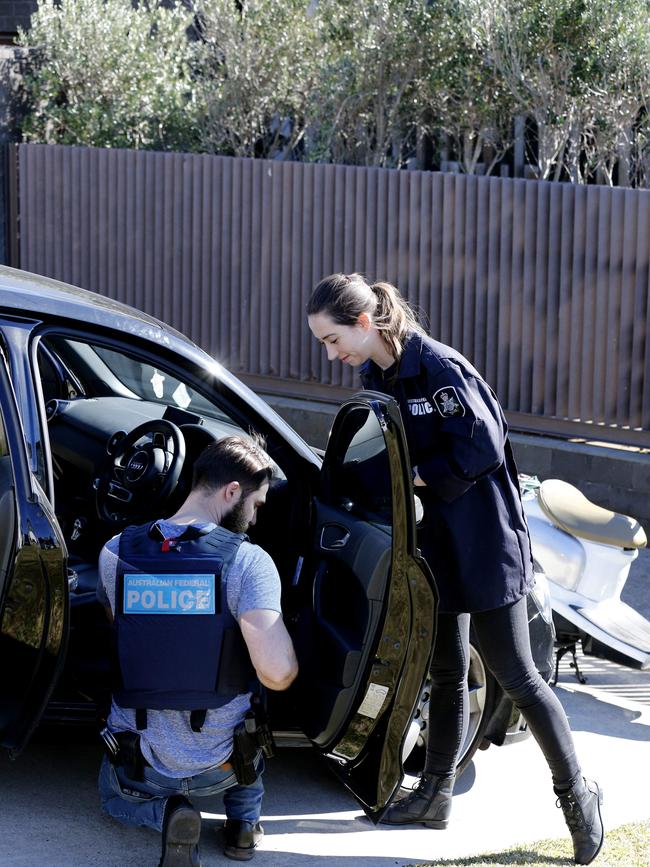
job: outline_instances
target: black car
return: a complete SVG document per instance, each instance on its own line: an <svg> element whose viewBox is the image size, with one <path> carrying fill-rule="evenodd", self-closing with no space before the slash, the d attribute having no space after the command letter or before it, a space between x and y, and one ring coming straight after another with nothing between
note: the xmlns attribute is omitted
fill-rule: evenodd
<svg viewBox="0 0 650 867"><path fill-rule="evenodd" d="M105 541L127 525L173 513L188 492L194 460L206 445L228 433L262 432L275 467L273 487L250 535L272 555L283 581L283 612L300 660L300 678L290 691L272 696L271 715L279 742L308 737L376 822L397 791L406 770L418 771L428 711L427 670L435 635L436 592L433 576L416 549L416 519L409 461L399 410L392 399L376 393L357 394L346 402L335 419L324 458L311 449L268 405L184 336L149 316L95 294L20 271L0 267L0 531L3 535L0 570L0 744L18 755L40 721L72 724L96 721L106 709L110 691L109 624L95 597L98 554ZM472 649L472 722L464 750L464 765L478 747L521 730L520 720ZM550 676L552 645L550 609L530 594L531 633L540 671Z"/></svg>

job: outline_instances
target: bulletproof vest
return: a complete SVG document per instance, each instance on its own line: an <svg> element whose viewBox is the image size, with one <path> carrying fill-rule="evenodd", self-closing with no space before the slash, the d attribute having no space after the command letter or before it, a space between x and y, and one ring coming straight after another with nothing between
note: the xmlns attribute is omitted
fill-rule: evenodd
<svg viewBox="0 0 650 867"><path fill-rule="evenodd" d="M245 536L218 527L205 534L190 526L181 537L166 540L156 523L126 528L121 534L116 582L115 627L115 647L118 677L113 699L122 707L136 708L137 728L146 728L146 709L170 709L191 711L192 729L200 730L207 710L222 706L238 695L250 691L256 682L254 670L238 624L228 608L225 576Z"/></svg>

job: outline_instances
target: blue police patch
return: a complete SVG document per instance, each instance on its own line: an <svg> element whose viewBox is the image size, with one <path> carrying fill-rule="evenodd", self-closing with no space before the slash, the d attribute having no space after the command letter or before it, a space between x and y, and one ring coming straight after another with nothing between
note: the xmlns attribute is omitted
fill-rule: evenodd
<svg viewBox="0 0 650 867"><path fill-rule="evenodd" d="M123 602L123 610L125 614L177 614L181 615L198 614L215 614L215 574L149 574L137 573L124 575Z"/></svg>

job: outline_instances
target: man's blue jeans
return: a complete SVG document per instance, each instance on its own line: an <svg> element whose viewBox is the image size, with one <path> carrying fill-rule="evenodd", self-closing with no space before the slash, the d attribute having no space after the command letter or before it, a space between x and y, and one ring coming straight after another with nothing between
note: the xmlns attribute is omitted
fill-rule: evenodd
<svg viewBox="0 0 650 867"><path fill-rule="evenodd" d="M174 795L183 795L191 799L198 797L223 793L225 813L228 819L243 820L255 823L259 821L264 790L262 780L264 762L261 752L257 766L257 777L254 783L248 786L239 785L232 770L211 770L186 778L172 778L160 774L150 767L144 768L144 780L135 782L124 774L123 767L113 766L105 756L100 767L99 780L99 789L102 807L110 816L123 823L162 831L165 805L168 797Z"/></svg>

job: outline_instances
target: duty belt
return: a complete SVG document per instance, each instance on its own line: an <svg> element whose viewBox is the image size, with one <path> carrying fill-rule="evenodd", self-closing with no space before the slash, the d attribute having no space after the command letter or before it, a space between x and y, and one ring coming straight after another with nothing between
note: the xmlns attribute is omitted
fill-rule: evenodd
<svg viewBox="0 0 650 867"><path fill-rule="evenodd" d="M144 780L144 767L151 767L150 763L143 754L140 745L140 735L134 732L128 731L112 732L106 727L100 732L109 761L114 765L122 767L129 778L137 782ZM229 760L215 767L219 770L226 771L233 771L233 765Z"/></svg>

